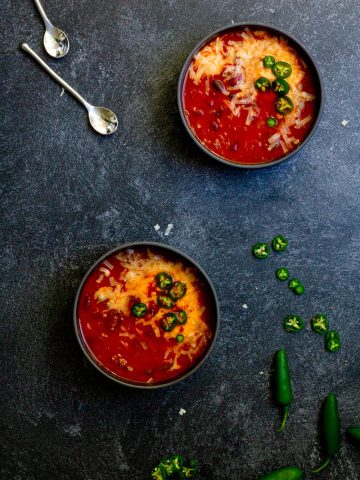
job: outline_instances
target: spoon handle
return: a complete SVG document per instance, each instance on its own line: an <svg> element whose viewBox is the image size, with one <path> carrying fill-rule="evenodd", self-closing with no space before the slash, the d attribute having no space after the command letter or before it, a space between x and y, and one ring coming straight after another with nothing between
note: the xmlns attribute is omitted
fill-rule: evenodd
<svg viewBox="0 0 360 480"><path fill-rule="evenodd" d="M77 99L88 110L91 106L80 94L65 81L53 70L44 62L30 46L26 43L22 43L21 46L22 49L33 57L48 73L51 76L63 87Z"/></svg>
<svg viewBox="0 0 360 480"><path fill-rule="evenodd" d="M52 25L48 17L47 16L45 11L40 1L41 0L34 0L35 3L42 18L46 27L47 25L51 26L53 26Z"/></svg>

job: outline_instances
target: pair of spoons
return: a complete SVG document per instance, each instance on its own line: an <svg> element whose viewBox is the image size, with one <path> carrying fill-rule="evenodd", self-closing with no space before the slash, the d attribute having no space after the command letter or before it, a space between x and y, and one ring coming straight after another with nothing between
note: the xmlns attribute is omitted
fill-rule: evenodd
<svg viewBox="0 0 360 480"><path fill-rule="evenodd" d="M118 120L115 114L110 110L104 107L95 106L86 101L80 94L65 81L41 59L33 49L26 43L22 43L21 48L35 59L58 83L78 100L87 110L90 123L94 130L100 134L104 135L108 135L116 131L118 124ZM58 28L53 26L46 14L40 0L34 0L45 25L44 44L45 49L49 55L55 58L60 58L66 55L69 49L69 41L67 35L63 31Z"/></svg>

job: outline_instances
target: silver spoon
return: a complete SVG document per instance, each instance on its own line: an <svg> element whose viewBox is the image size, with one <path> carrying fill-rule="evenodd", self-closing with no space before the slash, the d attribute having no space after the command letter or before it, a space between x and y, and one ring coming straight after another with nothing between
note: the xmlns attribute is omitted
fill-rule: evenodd
<svg viewBox="0 0 360 480"><path fill-rule="evenodd" d="M118 126L118 120L115 114L110 110L106 108L91 105L74 89L66 82L45 63L27 43L22 43L21 48L32 56L48 73L81 103L87 109L90 123L94 130L103 135L111 134L115 132Z"/></svg>
<svg viewBox="0 0 360 480"><path fill-rule="evenodd" d="M34 0L35 3L44 22L46 30L44 36L44 46L46 50L49 55L55 58L60 58L65 56L69 50L69 41L67 35L63 31L58 28L53 26L46 14L40 0Z"/></svg>

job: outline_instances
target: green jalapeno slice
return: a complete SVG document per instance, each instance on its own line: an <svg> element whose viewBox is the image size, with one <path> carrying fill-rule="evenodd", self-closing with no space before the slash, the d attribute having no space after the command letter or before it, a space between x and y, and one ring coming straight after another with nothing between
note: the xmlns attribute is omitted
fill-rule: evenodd
<svg viewBox="0 0 360 480"><path fill-rule="evenodd" d="M198 470L197 462L194 460L190 460L189 465L190 466L183 466L181 470L179 475L181 480L182 479L193 479L197 476Z"/></svg>
<svg viewBox="0 0 360 480"><path fill-rule="evenodd" d="M292 100L287 96L280 96L276 99L275 103L275 107L278 113L285 115L289 114L293 109L294 107Z"/></svg>
<svg viewBox="0 0 360 480"><path fill-rule="evenodd" d="M294 289L293 287L293 292L298 295L302 295L305 291L305 289L303 285L304 284L299 284L301 285L297 285Z"/></svg>
<svg viewBox="0 0 360 480"><path fill-rule="evenodd" d="M164 331L169 332L173 330L177 324L177 319L175 314L170 312L165 314L164 314L162 318L160 320L160 326Z"/></svg>
<svg viewBox="0 0 360 480"><path fill-rule="evenodd" d="M289 288L293 290L298 286L301 285L301 281L297 278L294 278L290 280L288 284Z"/></svg>
<svg viewBox="0 0 360 480"><path fill-rule="evenodd" d="M165 272L160 272L155 276L155 280L157 285L161 290L165 290L171 288L173 284L173 279L171 275L169 273Z"/></svg>
<svg viewBox="0 0 360 480"><path fill-rule="evenodd" d="M270 252L270 248L268 244L262 242L256 243L258 244L253 245L252 249L254 256L260 259L264 259L267 258Z"/></svg>
<svg viewBox="0 0 360 480"><path fill-rule="evenodd" d="M287 238L282 235L278 235L272 239L272 246L275 251L285 251L288 245L288 241Z"/></svg>
<svg viewBox="0 0 360 480"><path fill-rule="evenodd" d="M275 64L276 62L274 57L270 55L266 56L265 56L263 60L263 64L265 68L272 68Z"/></svg>
<svg viewBox="0 0 360 480"><path fill-rule="evenodd" d="M176 341L179 343L183 342L184 340L184 336L182 334L178 334L176 337Z"/></svg>
<svg viewBox="0 0 360 480"><path fill-rule="evenodd" d="M292 333L300 331L304 328L304 323L303 319L299 316L295 315L290 315L284 318L284 327L287 332Z"/></svg>
<svg viewBox="0 0 360 480"><path fill-rule="evenodd" d="M278 123L277 119L273 117L269 117L267 120L267 125L271 128L272 128L276 127Z"/></svg>
<svg viewBox="0 0 360 480"><path fill-rule="evenodd" d="M160 294L159 296L158 294L157 301L158 305L164 308L171 308L174 306L175 302L170 296L162 294Z"/></svg>
<svg viewBox="0 0 360 480"><path fill-rule="evenodd" d="M336 331L329 331L326 333L325 342L326 348L329 352L333 352L337 351L341 349L341 345L340 336L338 332Z"/></svg>
<svg viewBox="0 0 360 480"><path fill-rule="evenodd" d="M152 469L150 473L150 478L153 480L166 480L167 476L167 474L165 470L162 465L159 464Z"/></svg>
<svg viewBox="0 0 360 480"><path fill-rule="evenodd" d="M270 80L265 77L261 77L256 80L255 85L256 89L260 90L261 92L265 92L270 90L271 86L271 84Z"/></svg>
<svg viewBox="0 0 360 480"><path fill-rule="evenodd" d="M276 275L278 279L282 281L286 281L289 277L289 273L288 269L284 267L280 267L276 272Z"/></svg>
<svg viewBox="0 0 360 480"><path fill-rule="evenodd" d="M276 63L272 66L272 70L274 74L277 78L283 79L288 77L292 74L292 69L291 65L285 62L280 61Z"/></svg>
<svg viewBox="0 0 360 480"><path fill-rule="evenodd" d="M272 82L272 88L275 93L280 96L285 95L289 92L290 87L287 81L283 79L279 78Z"/></svg>
<svg viewBox="0 0 360 480"><path fill-rule="evenodd" d="M183 310L176 312L177 319L177 323L180 325L184 325L187 321L187 313Z"/></svg>
<svg viewBox="0 0 360 480"><path fill-rule="evenodd" d="M170 297L175 301L181 298L185 295L187 288L185 283L178 281L177 283L176 281L169 292Z"/></svg>
<svg viewBox="0 0 360 480"><path fill-rule="evenodd" d="M140 318L146 315L147 311L147 307L146 304L142 303L138 303L138 304L133 305L132 310L132 314L136 317Z"/></svg>
<svg viewBox="0 0 360 480"><path fill-rule="evenodd" d="M311 324L313 331L319 334L324 334L328 331L329 327L329 321L325 315L321 314L316 314L311 320Z"/></svg>

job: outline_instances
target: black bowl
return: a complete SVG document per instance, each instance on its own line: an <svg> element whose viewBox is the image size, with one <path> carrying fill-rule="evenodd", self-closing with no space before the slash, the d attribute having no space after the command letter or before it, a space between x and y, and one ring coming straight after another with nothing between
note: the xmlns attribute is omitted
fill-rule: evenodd
<svg viewBox="0 0 360 480"><path fill-rule="evenodd" d="M177 97L178 106L181 118L186 130L195 143L208 155L214 159L224 164L243 169L252 169L263 168L275 165L288 159L300 150L310 139L319 123L323 108L324 100L324 88L319 69L314 59L304 46L297 40L289 34L279 29L267 24L252 22L241 22L223 27L213 32L198 43L191 52L187 58L182 68L178 82ZM262 28L276 35L280 35L289 40L289 43L292 44L305 60L313 76L318 92L318 100L317 117L312 128L300 146L289 153L276 160L265 163L257 164L249 164L233 162L218 155L206 148L198 139L189 126L184 112L183 99L183 91L184 83L188 69L194 57L205 44L220 34L234 30L245 28Z"/></svg>
<svg viewBox="0 0 360 480"><path fill-rule="evenodd" d="M218 334L220 319L218 299L213 284L203 269L191 258L173 247L155 242L133 242L124 244L109 251L99 258L89 269L82 280L78 289L74 303L73 316L75 331L77 339L83 352L92 365L104 375L108 378L122 385L142 389L155 389L173 385L183 380L193 374L204 362L210 353L215 343ZM107 258L115 253L125 249L137 247L139 246L154 247L172 253L184 260L198 271L205 281L211 293L214 307L214 325L212 325L213 336L208 346L206 351L198 361L188 370L171 380L156 384L147 384L129 381L125 379L122 379L103 367L95 358L87 346L82 334L77 314L79 298L83 287L89 276L94 269Z"/></svg>

